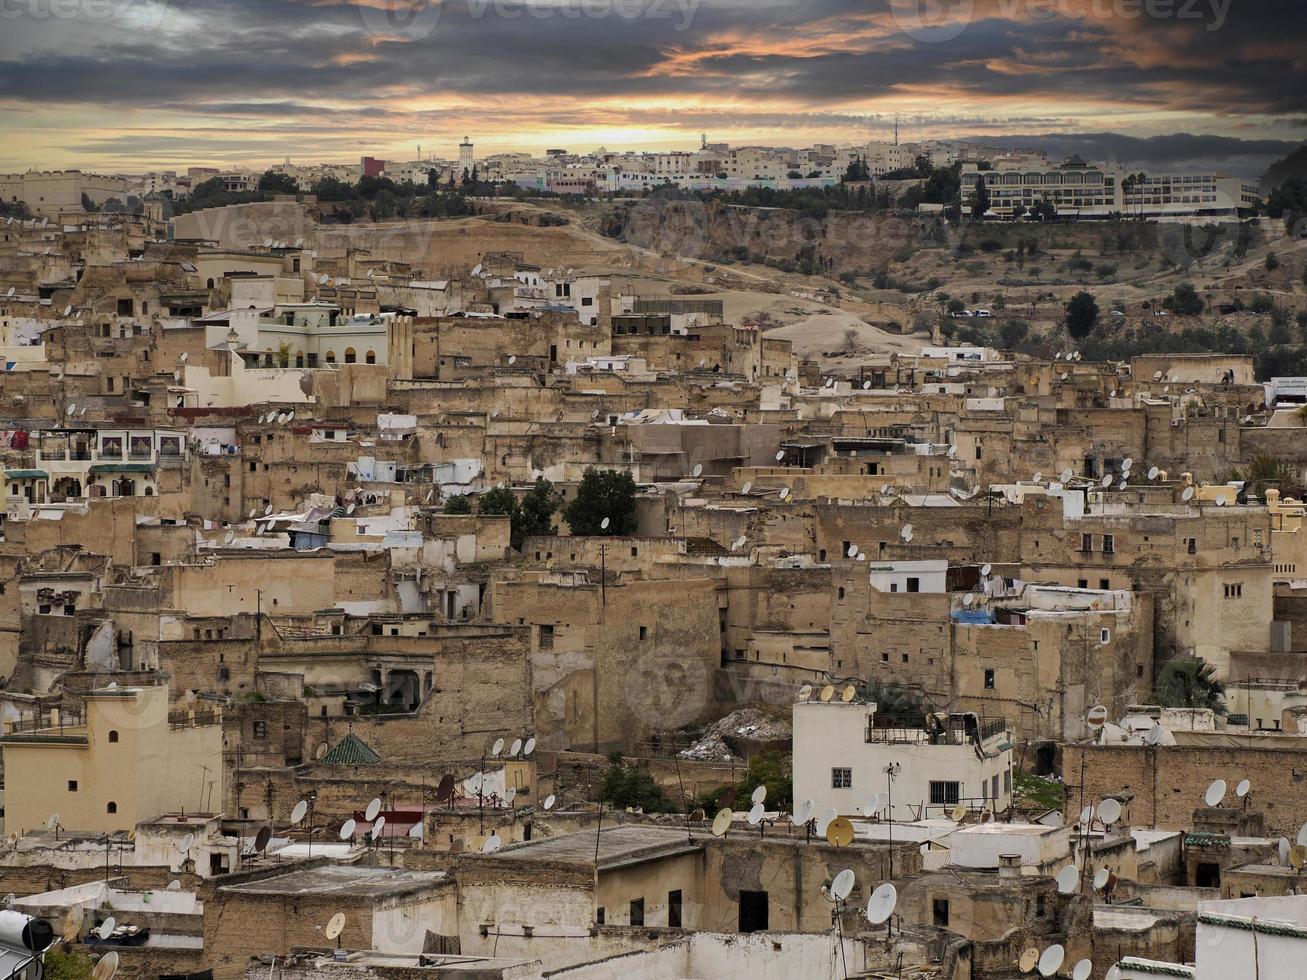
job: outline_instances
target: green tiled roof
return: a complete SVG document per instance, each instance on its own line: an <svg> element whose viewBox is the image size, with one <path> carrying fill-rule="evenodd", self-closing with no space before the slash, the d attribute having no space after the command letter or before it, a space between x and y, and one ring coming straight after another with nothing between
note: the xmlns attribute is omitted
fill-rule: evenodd
<svg viewBox="0 0 1307 980"><path fill-rule="evenodd" d="M90 466L91 474L104 474L135 473L148 474L154 471L154 464L144 463L103 463Z"/></svg>
<svg viewBox="0 0 1307 980"><path fill-rule="evenodd" d="M380 762L380 756L357 736L350 732L326 753L320 761L322 764L335 765L370 765Z"/></svg>
<svg viewBox="0 0 1307 980"><path fill-rule="evenodd" d="M48 472L41 470L32 469L28 470L4 470L6 478L14 480L41 479L48 479Z"/></svg>

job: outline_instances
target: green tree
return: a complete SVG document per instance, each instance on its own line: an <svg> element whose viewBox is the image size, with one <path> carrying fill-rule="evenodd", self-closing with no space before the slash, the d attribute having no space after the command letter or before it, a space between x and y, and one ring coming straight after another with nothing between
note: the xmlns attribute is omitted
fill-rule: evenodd
<svg viewBox="0 0 1307 980"><path fill-rule="evenodd" d="M609 758L609 766L600 790L601 799L618 808L639 807L647 813L656 812L673 812L681 809L670 802L647 770L634 766L626 766L620 753L613 753Z"/></svg>
<svg viewBox="0 0 1307 980"><path fill-rule="evenodd" d="M745 774L736 787L737 799L747 800L757 786L764 785L767 791L766 800L770 808L791 806L793 791L789 756L777 750L772 750L753 756L749 761Z"/></svg>
<svg viewBox="0 0 1307 980"><path fill-rule="evenodd" d="M258 190L263 193L274 194L288 194L293 195L298 193L298 184L292 177L287 174L271 170L267 170L259 179Z"/></svg>
<svg viewBox="0 0 1307 980"><path fill-rule="evenodd" d="M1179 316L1197 316L1203 312L1205 305L1194 286L1190 283L1181 283L1176 286L1171 295L1163 301L1163 305Z"/></svg>
<svg viewBox="0 0 1307 980"><path fill-rule="evenodd" d="M1066 308L1066 328L1071 337L1079 340L1089 335L1097 323L1099 315L1099 309L1096 301L1090 293L1082 290L1073 296Z"/></svg>
<svg viewBox="0 0 1307 980"><path fill-rule="evenodd" d="M635 509L635 483L629 472L612 470L599 470L591 468L586 470L576 496L563 513L574 534L588 536L633 534L637 527ZM602 526L605 517L609 522L607 529Z"/></svg>
<svg viewBox="0 0 1307 980"><path fill-rule="evenodd" d="M991 197L983 175L979 175L969 201L971 209L972 219L983 220L986 213L990 210Z"/></svg>
<svg viewBox="0 0 1307 980"><path fill-rule="evenodd" d="M444 503L443 513L447 515L470 515L472 512L471 502L466 495L451 495Z"/></svg>
<svg viewBox="0 0 1307 980"><path fill-rule="evenodd" d="M1166 664L1159 673L1155 691L1157 701L1162 707L1209 708L1218 716L1225 716L1228 711L1225 698L1225 686L1216 678L1213 666L1203 661L1195 660L1175 660Z"/></svg>
<svg viewBox="0 0 1307 980"><path fill-rule="evenodd" d="M524 497L521 503L519 524L522 538L533 535L548 535L556 533L557 529L553 522L553 516L561 504L561 500L550 482L541 477ZM520 549L520 542L513 546Z"/></svg>
<svg viewBox="0 0 1307 980"><path fill-rule="evenodd" d="M877 704L877 714L896 719L907 725L916 726L924 724L926 711L921 693L894 681L871 679L864 685L862 693L865 701Z"/></svg>

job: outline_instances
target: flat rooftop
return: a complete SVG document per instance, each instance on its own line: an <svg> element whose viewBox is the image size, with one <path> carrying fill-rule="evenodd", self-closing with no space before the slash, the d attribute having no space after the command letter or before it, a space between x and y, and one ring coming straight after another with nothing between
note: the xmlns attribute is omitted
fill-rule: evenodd
<svg viewBox="0 0 1307 980"><path fill-rule="evenodd" d="M689 838L683 829L639 826L623 826L599 831L598 861L600 870L701 851L703 844ZM578 832L508 846L490 856L494 861L545 861L594 866L596 853L596 832Z"/></svg>
<svg viewBox="0 0 1307 980"><path fill-rule="evenodd" d="M309 869L291 871L286 874L220 887L223 892L252 895L291 896L310 894L322 894L365 899L378 899L420 892L441 886L446 880L445 872L423 872L329 864Z"/></svg>

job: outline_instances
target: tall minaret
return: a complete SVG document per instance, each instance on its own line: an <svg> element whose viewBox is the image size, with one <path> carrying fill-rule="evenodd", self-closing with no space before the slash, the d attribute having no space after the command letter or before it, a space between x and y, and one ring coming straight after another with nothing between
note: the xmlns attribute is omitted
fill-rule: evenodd
<svg viewBox="0 0 1307 980"><path fill-rule="evenodd" d="M894 145L897 146L899 145L899 120L897 116L896 117L894 127Z"/></svg>
<svg viewBox="0 0 1307 980"><path fill-rule="evenodd" d="M470 137L465 136L464 140L459 147L459 159L460 171L465 170L470 174L475 162L473 143L470 141Z"/></svg>

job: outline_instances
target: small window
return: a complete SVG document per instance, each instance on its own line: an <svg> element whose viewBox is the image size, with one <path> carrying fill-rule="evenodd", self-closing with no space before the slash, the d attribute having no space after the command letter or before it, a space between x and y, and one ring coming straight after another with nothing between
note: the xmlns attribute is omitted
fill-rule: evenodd
<svg viewBox="0 0 1307 980"><path fill-rule="evenodd" d="M639 626L639 639L643 641L647 639L648 630L646 626Z"/></svg>
<svg viewBox="0 0 1307 980"><path fill-rule="evenodd" d="M938 927L947 927L949 924L949 901L945 898L933 898L932 905L933 924Z"/></svg>
<svg viewBox="0 0 1307 980"><path fill-rule="evenodd" d="M1100 643L1105 644L1109 643L1111 639L1111 632L1109 628L1100 628Z"/></svg>
<svg viewBox="0 0 1307 980"><path fill-rule="evenodd" d="M1114 554L1114 535L1108 534L1103 534L1103 555L1109 555Z"/></svg>
<svg viewBox="0 0 1307 980"><path fill-rule="evenodd" d="M644 899L640 898L630 901L630 926L644 926Z"/></svg>
<svg viewBox="0 0 1307 980"><path fill-rule="evenodd" d="M108 801L106 808L106 812L109 814L117 814L117 803L114 801Z"/></svg>
<svg viewBox="0 0 1307 980"><path fill-rule="evenodd" d="M996 685L995 670L991 668L986 668L984 671L984 689L989 690L994 690Z"/></svg>
<svg viewBox="0 0 1307 980"><path fill-rule="evenodd" d="M920 590L920 585L919 578L915 577L908 577L906 581L906 591L909 593L918 593Z"/></svg>
<svg viewBox="0 0 1307 980"><path fill-rule="evenodd" d="M960 801L960 783L956 781L932 781L930 783L930 802L934 805L954 806Z"/></svg>
<svg viewBox="0 0 1307 980"><path fill-rule="evenodd" d="M78 789L78 780L67 780L67 788L69 792L76 792Z"/></svg>
<svg viewBox="0 0 1307 980"><path fill-rule="evenodd" d="M108 743L119 743L119 732L116 730L110 730L108 733Z"/></svg>
<svg viewBox="0 0 1307 980"><path fill-rule="evenodd" d="M253 737L256 739L266 739L267 735L267 725L266 721L258 720L253 721Z"/></svg>
<svg viewBox="0 0 1307 980"><path fill-rule="evenodd" d="M831 770L831 785L833 789L851 788L852 780L852 775L851 768L843 767L833 767Z"/></svg>
<svg viewBox="0 0 1307 980"><path fill-rule="evenodd" d="M1093 537L1092 533L1082 533L1081 550L1082 553L1091 553L1093 549Z"/></svg>
<svg viewBox="0 0 1307 980"><path fill-rule="evenodd" d="M682 890L677 890L669 891L668 896L668 926L671 928L682 928L682 919L683 901Z"/></svg>
<svg viewBox="0 0 1307 980"><path fill-rule="evenodd" d="M540 627L539 644L540 650L552 650L554 646L554 625L543 625Z"/></svg>
<svg viewBox="0 0 1307 980"><path fill-rule="evenodd" d="M605 924L605 919L606 911L604 907L598 907L596 911L596 921L597 925L601 926Z"/></svg>

